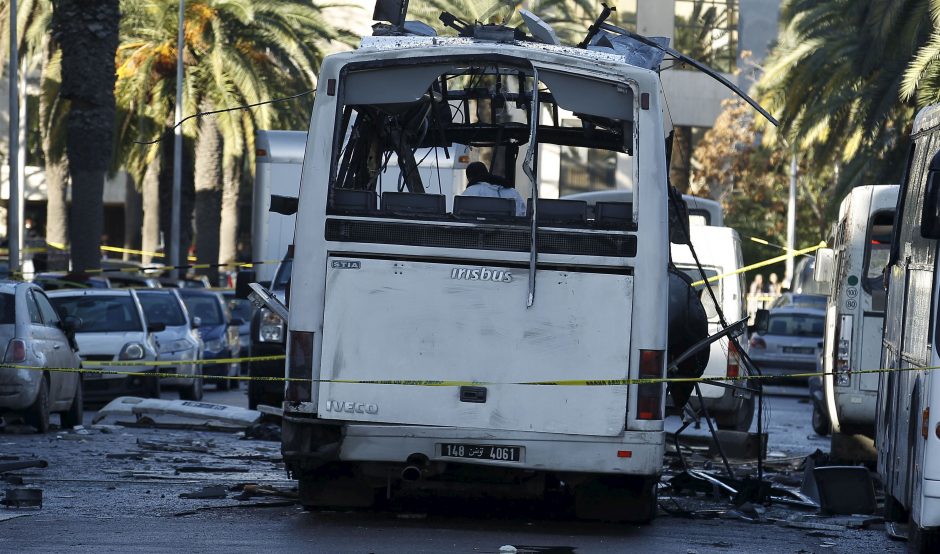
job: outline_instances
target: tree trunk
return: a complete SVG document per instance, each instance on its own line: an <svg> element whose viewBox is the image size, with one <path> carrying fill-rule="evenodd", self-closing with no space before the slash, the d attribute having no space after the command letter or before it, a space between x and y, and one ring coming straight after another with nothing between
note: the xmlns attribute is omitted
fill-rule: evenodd
<svg viewBox="0 0 940 554"><path fill-rule="evenodd" d="M167 138L162 141L162 159L160 171L160 218L166 255L164 259L167 265L181 267L180 275L187 273L185 266L189 264L188 255L193 237L193 229L192 225L194 202L194 190L193 139L184 134L183 139L182 158L182 180L180 189L180 231L179 260L173 260L169 258L169 244L172 235L170 227L171 221L173 156L173 148L172 131L168 130L165 134Z"/></svg>
<svg viewBox="0 0 940 554"><path fill-rule="evenodd" d="M66 131L66 146L72 185L72 201L69 217L69 235L73 270L80 271L100 267L100 242L102 230L104 181L113 150L114 127L116 112L114 92L115 78L115 58L118 41L120 14L118 0L57 0L54 4L52 23L54 39L60 44L62 51L62 70L61 97L71 100Z"/></svg>
<svg viewBox="0 0 940 554"><path fill-rule="evenodd" d="M66 250L68 243L68 205L67 200L68 166L61 152L54 152L53 137L58 130L53 128L55 100L59 93L61 75L57 72L53 75L50 63L58 47L48 34L43 37L39 101L39 125L41 137L41 146L45 164L44 169L47 193L45 237L47 243L51 248L46 257L48 270L66 270L68 266L68 255Z"/></svg>
<svg viewBox="0 0 940 554"><path fill-rule="evenodd" d="M210 264L210 268L198 270L208 277L213 286L218 286L218 273L219 247L222 193L222 138L214 118L210 116L202 119L196 142L194 186L195 190L195 238L197 264ZM203 111L210 111L212 106L203 106Z"/></svg>
<svg viewBox="0 0 940 554"><path fill-rule="evenodd" d="M241 159L236 159L224 165L223 170L224 176L222 198L219 251L219 263L229 264L237 261L238 221L238 205L240 193L241 177ZM235 271L235 267L227 267L227 271Z"/></svg>
<svg viewBox="0 0 940 554"><path fill-rule="evenodd" d="M123 247L128 250L140 250L141 240L142 196L133 177L128 174L125 185L125 217L124 242ZM122 255L124 260L130 260L135 259L137 255L126 252Z"/></svg>
<svg viewBox="0 0 940 554"><path fill-rule="evenodd" d="M157 156L147 165L142 184L142 191L143 221L141 233L142 244L141 250L145 252L156 252L160 245L160 215L161 211L160 190L161 157ZM153 256L149 254L142 254L142 262L148 266L152 261ZM164 261L161 257L160 261Z"/></svg>

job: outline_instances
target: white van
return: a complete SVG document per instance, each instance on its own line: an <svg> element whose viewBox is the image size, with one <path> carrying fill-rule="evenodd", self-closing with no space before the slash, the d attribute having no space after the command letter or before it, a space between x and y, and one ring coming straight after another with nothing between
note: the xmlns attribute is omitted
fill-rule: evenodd
<svg viewBox="0 0 940 554"><path fill-rule="evenodd" d="M832 247L819 249L816 255L815 278L828 292L823 360L823 388L832 434L830 455L843 460L874 460L876 455L874 448L875 413L880 375L873 373L852 374L858 370L868 370L880 368L886 296L883 274L889 255L899 186L895 185L857 186L842 201L830 241Z"/></svg>
<svg viewBox="0 0 940 554"><path fill-rule="evenodd" d="M304 506L371 505L376 497L417 489L464 495L512 493L537 498L561 488L572 495L577 515L587 518L648 521L656 513L656 488L664 451L664 384L626 384L627 379L663 377L666 367L668 295L667 133L658 73L626 63L622 56L591 50L527 42L447 37L367 37L359 50L329 56L323 62L302 172L288 328L287 384L281 446L288 472L299 481L299 499ZM524 187L532 215L517 216L511 199L455 196L449 209L446 195L416 172L379 195L375 175L393 151L410 159L417 148L452 147L455 143L491 149L490 167L525 167ZM538 199L538 144L568 144L627 154L640 193L634 202L600 202L590 218L584 201ZM541 114L561 108L580 114L585 124L566 127ZM488 117L498 107L507 117Z"/></svg>
<svg viewBox="0 0 940 554"><path fill-rule="evenodd" d="M935 368L940 367L940 332L938 302L940 298L940 280L936 280L940 232L940 104L922 109L915 118L911 137L913 143L899 194L896 221L888 265L888 288L881 367L895 370L879 374L876 437L878 470L885 487L885 518L891 520L909 521L910 550L924 553L940 551L940 374Z"/></svg>
<svg viewBox="0 0 940 554"><path fill-rule="evenodd" d="M690 195L682 196L688 208L692 244L708 278L722 277L710 284L719 300L726 320L730 324L746 316L746 287L744 274L736 272L744 266L740 238L734 229L723 227L723 212L719 202ZM719 428L744 431L749 429L754 415L755 401L750 393L710 384L702 384L700 388L708 413L715 418ZM733 346L726 337L711 344L709 360L703 377L737 377L741 371L739 356L733 349L742 347L736 341ZM703 291L702 277L688 246L680 244L671 244L671 256L676 267L690 277L698 290ZM568 195L565 199L588 201L589 205L604 201L632 202L632 191L625 189L613 189ZM708 316L710 335L722 329L719 318L709 294L699 293ZM744 386L744 381L730 383ZM699 404L693 399L693 407Z"/></svg>

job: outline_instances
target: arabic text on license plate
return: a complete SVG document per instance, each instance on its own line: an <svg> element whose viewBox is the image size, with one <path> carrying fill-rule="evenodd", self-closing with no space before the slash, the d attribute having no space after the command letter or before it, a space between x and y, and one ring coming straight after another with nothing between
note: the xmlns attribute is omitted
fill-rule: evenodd
<svg viewBox="0 0 940 554"><path fill-rule="evenodd" d="M517 462L521 460L521 448L517 446L506 446L484 445L444 443L440 445L441 447L441 456L448 457L479 459L512 462Z"/></svg>

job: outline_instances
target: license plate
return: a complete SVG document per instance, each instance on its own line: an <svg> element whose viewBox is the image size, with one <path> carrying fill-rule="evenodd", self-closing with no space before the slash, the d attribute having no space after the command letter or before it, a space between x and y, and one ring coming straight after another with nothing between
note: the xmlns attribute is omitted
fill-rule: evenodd
<svg viewBox="0 0 940 554"><path fill-rule="evenodd" d="M440 445L441 449L441 455L445 457L479 459L508 462L516 462L521 461L521 447L514 446L481 445L467 444L445 443Z"/></svg>
<svg viewBox="0 0 940 554"><path fill-rule="evenodd" d="M783 347L783 353L804 354L813 354L815 351L815 349L811 347Z"/></svg>

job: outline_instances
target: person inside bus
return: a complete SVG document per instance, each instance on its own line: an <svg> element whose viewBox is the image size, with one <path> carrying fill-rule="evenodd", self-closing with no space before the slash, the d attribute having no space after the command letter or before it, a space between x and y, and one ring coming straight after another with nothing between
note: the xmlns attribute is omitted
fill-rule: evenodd
<svg viewBox="0 0 940 554"><path fill-rule="evenodd" d="M491 173L483 162L471 162L466 169L466 174L468 181L468 185L462 196L473 196L506 198L514 200L516 216L525 216L525 203L518 191L513 187L509 186L501 179Z"/></svg>

